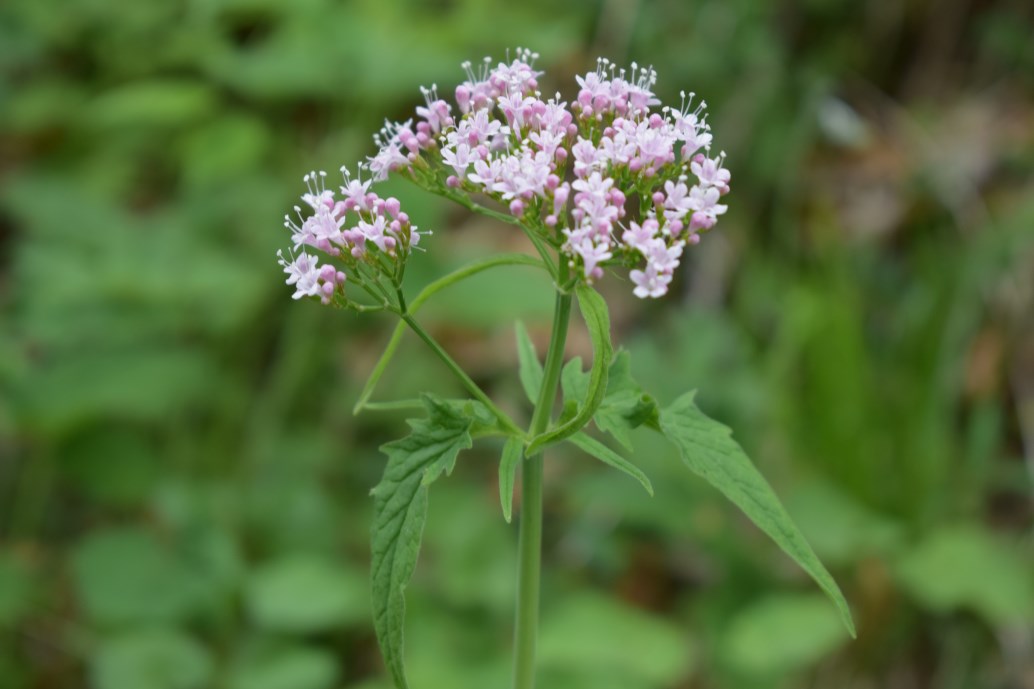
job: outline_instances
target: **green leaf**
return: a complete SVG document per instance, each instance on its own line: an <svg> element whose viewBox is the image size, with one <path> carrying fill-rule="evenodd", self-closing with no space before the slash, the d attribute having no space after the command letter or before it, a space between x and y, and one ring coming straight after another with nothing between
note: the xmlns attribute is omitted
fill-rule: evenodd
<svg viewBox="0 0 1034 689"><path fill-rule="evenodd" d="M608 375L607 393L593 419L599 429L608 433L628 450L632 450L630 431L644 424L656 427L658 408L653 398L645 393L631 375L631 357L627 350L619 350L615 358Z"/></svg>
<svg viewBox="0 0 1034 689"><path fill-rule="evenodd" d="M687 634L676 625L667 620L598 594L580 593L564 597L543 621L538 654L544 680L548 678L556 681L542 682L542 686L569 687L587 675L593 679L579 686L611 686L649 688L680 686L692 669L695 653Z"/></svg>
<svg viewBox="0 0 1034 689"><path fill-rule="evenodd" d="M100 689L201 689L208 686L213 664L208 651L194 639L175 629L154 628L133 630L101 642L91 658L92 685Z"/></svg>
<svg viewBox="0 0 1034 689"><path fill-rule="evenodd" d="M450 407L455 414L468 418L471 422L470 433L473 439L488 435L509 435L508 431L500 425L498 417L485 405L479 401L471 399L451 399L442 401ZM451 465L447 470L451 474Z"/></svg>
<svg viewBox="0 0 1034 689"><path fill-rule="evenodd" d="M499 469L499 486L500 498L503 514L507 523L511 523L512 513L513 491L516 472L523 455L523 442L521 438L516 436L510 436L504 446Z"/></svg>
<svg viewBox="0 0 1034 689"><path fill-rule="evenodd" d="M337 660L333 654L321 649L302 646L271 647L264 643L235 663L228 682L228 689L330 689L338 683L340 673Z"/></svg>
<svg viewBox="0 0 1034 689"><path fill-rule="evenodd" d="M304 633L319 632L337 628L362 618L367 612L367 589L359 574L323 557L308 555L297 555L274 561L260 568L250 577L246 587L245 601L251 616L257 625L268 630L287 633Z"/></svg>
<svg viewBox="0 0 1034 689"><path fill-rule="evenodd" d="M1023 550L1010 545L984 530L973 526L954 526L941 529L929 536L903 557L895 568L895 574L905 590L925 607L941 612L961 608L972 610L992 624L1005 625L1029 621L1034 613L1034 588L1031 581L1031 562L1021 554Z"/></svg>
<svg viewBox="0 0 1034 689"><path fill-rule="evenodd" d="M576 290L579 306L585 320L593 347L594 357L585 399L573 417L531 440L526 453L529 457L548 445L565 439L583 428L593 416L600 404L606 392L609 368L613 355L610 333L609 315L605 301L593 288L581 284Z"/></svg>
<svg viewBox="0 0 1034 689"><path fill-rule="evenodd" d="M516 321L515 327L517 342L517 349L519 364L519 375L522 386L528 399L534 404L537 400L544 374L543 367L538 357L534 344L531 340L525 327L521 321Z"/></svg>
<svg viewBox="0 0 1034 689"><path fill-rule="evenodd" d="M107 91L88 104L83 114L84 121L97 126L114 129L135 126L167 127L191 124L218 108L218 96L210 86L200 81L154 79L125 85Z"/></svg>
<svg viewBox="0 0 1034 689"><path fill-rule="evenodd" d="M772 596L750 606L733 618L722 640L722 655L732 668L747 674L764 677L801 670L819 661L845 641L846 635L836 613L818 593L810 594L795 593Z"/></svg>
<svg viewBox="0 0 1034 689"><path fill-rule="evenodd" d="M91 620L101 624L116 624L177 621L188 618L208 608L213 603L211 584L198 572L157 541L149 532L134 528L98 530L85 539L76 549L72 559L72 567L77 598Z"/></svg>
<svg viewBox="0 0 1034 689"><path fill-rule="evenodd" d="M381 449L389 457L383 479L372 492L374 499L374 521L371 532L372 550L372 595L375 630L387 666L398 688L407 689L403 660L403 643L405 607L404 592L417 561L427 509L427 486L443 472L451 469L460 450L471 448L471 420L446 403L431 396L424 395L429 418L408 421L413 430L407 437L384 445Z"/></svg>
<svg viewBox="0 0 1034 689"><path fill-rule="evenodd" d="M654 493L650 479L637 467L603 444L584 433L578 432L566 440L585 452L633 478L639 482L652 497Z"/></svg>
<svg viewBox="0 0 1034 689"><path fill-rule="evenodd" d="M660 412L660 427L665 436L676 445L683 460L690 469L704 478L735 504L763 531L808 573L831 598L840 611L843 622L853 637L856 633L849 607L836 583L817 557L767 482L732 438L730 429L704 415L694 404L694 392L689 392Z"/></svg>
<svg viewBox="0 0 1034 689"><path fill-rule="evenodd" d="M581 403L585 398L589 389L591 374L582 370L582 357L576 356L565 365L561 373L561 388L565 402L572 402Z"/></svg>

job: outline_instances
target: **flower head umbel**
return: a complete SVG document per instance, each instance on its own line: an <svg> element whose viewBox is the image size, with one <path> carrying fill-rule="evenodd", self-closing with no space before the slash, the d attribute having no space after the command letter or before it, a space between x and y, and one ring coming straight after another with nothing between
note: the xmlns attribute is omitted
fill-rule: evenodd
<svg viewBox="0 0 1034 689"><path fill-rule="evenodd" d="M685 247L699 242L701 234L712 229L727 209L721 198L731 189L724 153L712 155L712 133L706 117L706 103L683 91L679 108L662 106L654 91L658 73L633 63L626 71L601 58L595 70L575 78L577 90L569 103L559 94L545 99L538 89L537 53L521 49L502 62L463 63L467 78L454 90L455 106L439 97L437 86L422 90L424 103L415 109L415 118L399 123L388 122L374 139L378 149L365 165L370 177L365 181L347 175L339 197L325 186L323 173L307 175L308 192L301 197L312 213L288 220L296 250L303 244L344 262L344 272L352 276L359 263L372 271L386 262L400 267L419 238L395 200L381 200L369 187L395 172L425 188L476 210L484 210L474 199L476 195L495 200L536 242L541 254L548 246L562 254L576 278L590 282L601 279L607 267L626 266L635 296L656 298L666 294ZM304 252L285 265L297 295L319 296L326 302L339 292L344 280L310 280L303 267L311 257Z"/></svg>
<svg viewBox="0 0 1034 689"><path fill-rule="evenodd" d="M354 305L344 295L344 286L349 272L364 291L372 295L387 284L396 286L400 283L407 257L420 238L418 228L412 224L396 198L383 199L369 189L373 180L361 180L362 166L355 178L343 167L341 171L344 181L339 194L327 186L327 173L313 171L302 177L308 191L300 196L305 206L294 206L294 217L286 215L284 224L290 232L293 245L288 258L278 251L278 261L287 275L287 284L295 287L294 298L317 297L325 304L338 302L344 305ZM338 263L318 266L319 259L310 250L321 252Z"/></svg>

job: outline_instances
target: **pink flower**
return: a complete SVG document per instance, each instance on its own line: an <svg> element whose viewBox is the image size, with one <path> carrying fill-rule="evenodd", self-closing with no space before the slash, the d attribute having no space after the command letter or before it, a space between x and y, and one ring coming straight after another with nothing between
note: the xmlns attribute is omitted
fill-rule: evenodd
<svg viewBox="0 0 1034 689"><path fill-rule="evenodd" d="M660 297L667 293L669 285L672 279L671 274L659 273L655 267L651 266L647 266L645 271L633 270L630 272L629 277L636 286L633 291L634 295L642 299L647 297L656 298Z"/></svg>
<svg viewBox="0 0 1034 689"><path fill-rule="evenodd" d="M283 272L287 274L286 284L295 286L295 291L291 298L298 300L305 296L317 296L320 292L318 264L318 259L309 255L303 251L296 257L292 255L292 260L288 261L284 258L282 252L277 251L278 262L283 268Z"/></svg>

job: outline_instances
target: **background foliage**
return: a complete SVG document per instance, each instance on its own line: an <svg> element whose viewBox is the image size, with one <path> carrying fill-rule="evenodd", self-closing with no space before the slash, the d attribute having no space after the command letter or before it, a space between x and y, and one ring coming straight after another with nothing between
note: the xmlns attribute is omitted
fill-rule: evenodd
<svg viewBox="0 0 1034 689"><path fill-rule="evenodd" d="M272 255L287 239L279 224L309 168L334 170L372 152L369 137L384 116L401 119L416 103L420 83L452 88L460 61L523 44L541 52L546 89L573 93L568 75L590 69L597 54L657 66L664 101L689 88L705 97L734 175L730 215L690 256L673 298L644 305L613 277L607 279L616 339L633 350L636 376L665 402L694 386L702 409L732 426L845 589L859 623L859 641L848 644L833 609L796 568L711 489L687 477L670 450L644 436L635 440L657 496L583 457L553 452L548 464L541 686L577 689L1011 688L1034 687L1031 467L1034 463L1034 7L1021 0L755 3L751 0L553 2L196 0L130 3L109 0L6 0L0 17L0 686L33 689L380 689L387 686L374 645L366 575L372 487L384 464L376 446L406 432L397 414L353 418L348 412L393 323L291 303ZM516 531L499 516L493 453L470 455L432 494L424 556L411 589L408 652L416 686L481 689L506 683ZM548 284L518 268L487 276L427 307L424 319L482 382L520 411L512 317L522 317L542 351L551 301ZM523 246L514 232L400 187L397 191L420 226L436 230L408 277L414 287L462 260ZM408 339L401 363L384 380L382 393L455 392L445 370ZM588 354L588 339L575 335L571 353Z"/></svg>

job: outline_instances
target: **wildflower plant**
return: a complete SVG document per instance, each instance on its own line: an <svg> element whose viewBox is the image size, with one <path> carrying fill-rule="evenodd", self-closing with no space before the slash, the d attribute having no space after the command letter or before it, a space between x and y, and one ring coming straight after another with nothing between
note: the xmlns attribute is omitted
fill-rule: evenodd
<svg viewBox="0 0 1034 689"><path fill-rule="evenodd" d="M701 413L690 391L664 407L631 377L629 353L612 346L607 305L594 286L610 271L626 275L636 298L655 299L666 295L684 252L698 243L724 213L731 182L723 153L714 154L705 103L684 92L678 109L662 105L653 92L657 76L652 68L619 69L603 58L595 70L577 78L577 98L542 97L533 53L520 49L505 61L463 65L466 75L449 104L432 85L412 120L387 124L375 138L378 152L352 170L342 167L342 184L332 183L325 172L307 173L302 203L285 219L294 248L278 257L296 298L317 298L324 304L362 311L387 311L401 318L354 409L421 408L426 416L409 421L411 433L380 448L388 457L383 479L373 490L372 591L375 630L388 669L398 689L408 688L403 662L404 592L418 558L430 484L453 470L458 454L482 438L502 438L499 483L503 517L510 522L514 482L519 467L522 479L513 687L532 688L539 598L544 450L566 442L637 480L652 495L651 482L631 460L586 432L590 423L631 453L631 430L643 426L665 435L687 467L717 488L806 571L832 599L853 636L854 628L847 602L769 486L724 426ZM516 327L520 382L533 408L529 426L523 429L488 396L414 317L421 305L439 291L487 270L512 264L540 269L556 288L552 336L543 362L520 322ZM378 196L375 185L393 174L467 208L518 227L537 253L488 256L431 283L410 301L402 291L406 265L425 239L395 198ZM471 398L456 400L424 394L419 401L371 402L371 396L407 328L415 332L462 383ZM593 364L584 372L579 358L563 363L572 302L576 300L592 342ZM558 391L563 400L559 414L553 414Z"/></svg>

